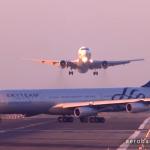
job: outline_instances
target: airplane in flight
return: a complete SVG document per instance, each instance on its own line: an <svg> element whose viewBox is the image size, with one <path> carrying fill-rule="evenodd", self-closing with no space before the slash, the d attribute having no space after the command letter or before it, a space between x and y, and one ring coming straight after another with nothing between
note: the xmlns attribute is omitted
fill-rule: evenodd
<svg viewBox="0 0 150 150"><path fill-rule="evenodd" d="M148 83L141 87L111 88L106 88L72 89L45 89L23 90L0 90L0 114L23 114L26 116L32 116L40 114L59 115L58 120L60 122L73 122L75 117L79 118L80 122L88 122L92 123L105 122L105 118L97 115L101 112L106 112L123 111L125 110L132 113L148 111L150 110L150 80Z"/></svg>
<svg viewBox="0 0 150 150"><path fill-rule="evenodd" d="M91 56L91 49L87 47L81 47L78 51L78 59L72 61L66 60L59 60L61 61L55 60L50 60L42 59L38 60L36 59L32 59L32 61L34 61L39 62L43 64L47 64L49 65L61 67L62 69L69 68L70 68L69 73L69 75L73 75L73 70L78 70L79 73L85 73L89 71L87 70L94 70L93 73L93 75L98 75L98 69L106 69L111 66L122 65L130 63L136 61L141 61L145 59L137 59L129 60L115 61L97 60L93 60Z"/></svg>

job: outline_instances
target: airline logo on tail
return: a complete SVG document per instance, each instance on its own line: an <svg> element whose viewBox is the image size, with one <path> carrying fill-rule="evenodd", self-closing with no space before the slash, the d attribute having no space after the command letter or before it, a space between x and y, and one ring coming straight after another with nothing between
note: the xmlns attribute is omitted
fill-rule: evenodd
<svg viewBox="0 0 150 150"><path fill-rule="evenodd" d="M143 87L150 87L150 80L149 82L142 86Z"/></svg>

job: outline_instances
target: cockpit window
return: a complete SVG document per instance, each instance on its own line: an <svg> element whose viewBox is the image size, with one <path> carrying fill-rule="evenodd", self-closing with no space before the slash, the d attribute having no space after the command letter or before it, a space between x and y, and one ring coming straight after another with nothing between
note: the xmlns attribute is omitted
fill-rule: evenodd
<svg viewBox="0 0 150 150"><path fill-rule="evenodd" d="M81 50L88 50L89 52L89 48L85 47L82 47Z"/></svg>

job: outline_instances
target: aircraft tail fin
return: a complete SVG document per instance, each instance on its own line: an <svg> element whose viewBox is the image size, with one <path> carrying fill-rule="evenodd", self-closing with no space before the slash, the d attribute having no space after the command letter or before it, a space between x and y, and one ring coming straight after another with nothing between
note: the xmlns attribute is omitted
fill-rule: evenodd
<svg viewBox="0 0 150 150"><path fill-rule="evenodd" d="M150 81L148 82L144 85L141 87L150 87Z"/></svg>

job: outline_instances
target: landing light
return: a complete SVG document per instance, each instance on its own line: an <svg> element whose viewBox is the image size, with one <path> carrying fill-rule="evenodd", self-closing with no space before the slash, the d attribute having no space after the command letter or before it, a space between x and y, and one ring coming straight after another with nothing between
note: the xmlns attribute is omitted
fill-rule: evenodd
<svg viewBox="0 0 150 150"><path fill-rule="evenodd" d="M88 58L87 57L83 57L82 60L85 64L88 60Z"/></svg>
<svg viewBox="0 0 150 150"><path fill-rule="evenodd" d="M93 63L93 61L94 60L90 59L90 63Z"/></svg>

